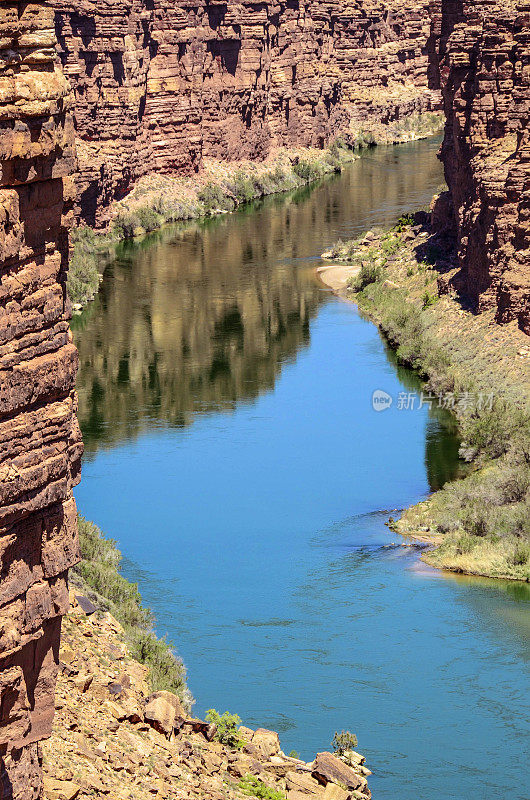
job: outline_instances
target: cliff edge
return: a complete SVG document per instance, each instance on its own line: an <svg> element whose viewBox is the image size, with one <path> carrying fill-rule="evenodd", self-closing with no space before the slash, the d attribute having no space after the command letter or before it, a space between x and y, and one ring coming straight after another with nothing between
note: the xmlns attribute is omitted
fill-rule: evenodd
<svg viewBox="0 0 530 800"><path fill-rule="evenodd" d="M71 93L62 72L56 65L53 11L43 3L1 2L0 7L0 411L0 798L28 800L41 796L40 759L37 742L51 733L61 620L68 607L67 569L78 560L76 510L71 488L78 481L81 448L74 391L78 355L70 337L65 282L68 254L68 228L71 204L67 199L67 182L75 167Z"/></svg>
<svg viewBox="0 0 530 800"><path fill-rule="evenodd" d="M502 3L491 0L464 2L453 0L435 0L431 5L432 27L431 62L439 74L446 118L445 135L441 154L452 201L452 210L443 196L434 214L438 224L447 224L448 217L453 214L458 244L458 268L449 283L469 301L476 312L494 308L497 322L516 320L523 331L530 335L530 128L530 3L511 0Z"/></svg>

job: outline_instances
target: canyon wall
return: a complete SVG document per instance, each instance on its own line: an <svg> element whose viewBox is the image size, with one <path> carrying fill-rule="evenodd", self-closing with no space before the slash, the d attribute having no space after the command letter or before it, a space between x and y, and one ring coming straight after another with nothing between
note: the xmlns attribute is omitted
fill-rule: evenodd
<svg viewBox="0 0 530 800"><path fill-rule="evenodd" d="M4 799L31 800L42 793L38 741L51 733L61 620L68 607L67 568L78 560L76 511L71 489L78 477L81 448L73 389L78 359L69 330L65 283L68 249L68 229L72 203L68 198L68 177L75 168L73 120L69 87L56 63L53 11L42 2L8 2L0 2L0 537L0 798Z"/></svg>
<svg viewBox="0 0 530 800"><path fill-rule="evenodd" d="M124 196L139 176L153 171L185 175L199 169L203 158L264 158L272 147L284 145L322 146L351 125L358 129L379 122L383 124L439 107L439 97L429 89L427 44L430 32L427 0L325 0L102 0L96 4L90 0L52 0L61 62L75 94L79 163L77 217L86 224L101 226L107 220L109 203Z"/></svg>
<svg viewBox="0 0 530 800"><path fill-rule="evenodd" d="M451 282L478 310L495 309L497 322L517 321L520 328L530 334L530 61L530 2L486 0L471 2L459 0L436 0L430 4L433 23L431 63L439 76L447 119L442 154L447 182L451 193L457 232L459 271ZM451 213L446 205L437 211L438 218Z"/></svg>

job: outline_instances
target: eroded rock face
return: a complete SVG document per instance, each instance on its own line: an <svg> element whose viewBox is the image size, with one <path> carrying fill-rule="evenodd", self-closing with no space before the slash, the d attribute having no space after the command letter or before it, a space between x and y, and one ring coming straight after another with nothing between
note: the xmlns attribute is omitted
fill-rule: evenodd
<svg viewBox="0 0 530 800"><path fill-rule="evenodd" d="M56 63L53 11L42 2L1 2L0 11L0 539L0 798L29 799L40 796L40 767L37 741L51 734L61 618L68 608L67 569L78 560L76 509L71 490L78 477L81 448L73 388L77 367L77 354L69 331L65 284L68 249L67 231L71 204L67 199L66 177L74 171L74 135L69 87Z"/></svg>
<svg viewBox="0 0 530 800"><path fill-rule="evenodd" d="M103 0L97 4L84 0L52 0L61 61L75 92L79 166L77 214L83 222L98 226L105 223L109 202L124 195L138 177L153 170L184 175L200 168L203 156L228 159L265 157L271 147L282 145L324 145L348 123L386 122L439 107L438 94L429 91L427 45L429 30L428 0L327 0L240 0Z"/></svg>
<svg viewBox="0 0 530 800"><path fill-rule="evenodd" d="M530 2L476 0L472 2L457 0L436 0L430 4L433 22L432 63L439 71L447 121L442 157L455 211L461 272L455 283L479 310L495 308L498 322L517 320L522 330L530 334L530 128Z"/></svg>

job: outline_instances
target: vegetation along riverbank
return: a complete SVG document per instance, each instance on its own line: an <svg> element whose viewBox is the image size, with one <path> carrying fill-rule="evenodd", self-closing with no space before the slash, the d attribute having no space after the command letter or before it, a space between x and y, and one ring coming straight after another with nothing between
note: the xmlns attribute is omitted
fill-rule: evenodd
<svg viewBox="0 0 530 800"><path fill-rule="evenodd" d="M188 178L159 174L149 174L141 178L131 192L122 200L113 204L110 224L107 231L96 231L86 225L75 228L71 233L72 251L67 283L68 293L76 311L80 311L96 294L104 267L113 256L120 241L149 233L168 223L193 219L232 211L241 205L272 194L290 191L312 183L328 175L341 171L346 164L357 158L362 150L380 144L394 144L427 137L441 131L443 116L437 113L425 113L408 117L391 125L368 129L351 130L324 149L308 148L277 148L262 162L243 161L229 162L206 158L201 172Z"/></svg>
<svg viewBox="0 0 530 800"><path fill-rule="evenodd" d="M432 230L430 213L422 212L402 218L391 231L371 231L353 242L339 242L322 257L328 263L318 270L323 281L340 295L355 302L361 311L378 324L401 363L416 369L426 382L423 397L398 399L402 404L425 403L440 405L455 414L462 441L460 455L470 466L467 476L451 482L424 501L404 511L398 521L390 520L391 528L404 535L414 536L434 545L423 557L428 564L457 572L530 581L530 407L527 388L530 384L530 347L527 336L518 329L516 322L501 326L494 322L494 310L477 313L462 302L458 292L458 271L452 238Z"/></svg>

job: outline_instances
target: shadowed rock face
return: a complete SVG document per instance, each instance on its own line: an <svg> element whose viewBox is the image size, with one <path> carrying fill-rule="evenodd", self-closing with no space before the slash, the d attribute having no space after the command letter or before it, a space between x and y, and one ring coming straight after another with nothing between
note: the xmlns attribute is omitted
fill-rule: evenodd
<svg viewBox="0 0 530 800"><path fill-rule="evenodd" d="M432 43L434 47L432 62L439 70L447 121L442 157L455 211L460 272L454 283L471 300L478 311L495 308L498 322L517 321L521 329L530 334L530 128L530 2L485 0L472 2L458 0L436 0L430 4L433 23Z"/></svg>
<svg viewBox="0 0 530 800"><path fill-rule="evenodd" d="M279 0L207 2L203 0L104 0L100 3L52 0L61 62L75 92L79 164L77 215L89 225L104 225L109 202L124 195L139 176L152 171L183 174L199 169L204 156L229 159L265 157L271 147L282 145L324 145L352 120L359 128L368 121L388 123L407 115L439 107L439 97L428 89L427 41L429 36L428 2L408 0Z"/></svg>
<svg viewBox="0 0 530 800"><path fill-rule="evenodd" d="M66 178L75 168L74 135L69 88L60 69L55 66L55 39L52 10L42 3L4 2L0 4L1 57L0 94L0 694L0 797L27 800L40 796L41 777L37 742L51 733L61 620L68 607L67 569L78 560L76 511L71 488L78 478L81 447L73 388L77 369L77 352L71 340L64 287L68 253L67 230L72 205L66 198Z"/></svg>

